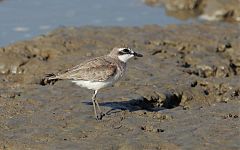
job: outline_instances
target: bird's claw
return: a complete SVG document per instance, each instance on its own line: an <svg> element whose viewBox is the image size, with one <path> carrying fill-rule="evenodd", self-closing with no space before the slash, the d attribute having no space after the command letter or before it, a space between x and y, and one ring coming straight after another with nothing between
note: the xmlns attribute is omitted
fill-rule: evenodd
<svg viewBox="0 0 240 150"><path fill-rule="evenodd" d="M102 120L102 119L105 115L106 114L101 112L96 116L96 120Z"/></svg>

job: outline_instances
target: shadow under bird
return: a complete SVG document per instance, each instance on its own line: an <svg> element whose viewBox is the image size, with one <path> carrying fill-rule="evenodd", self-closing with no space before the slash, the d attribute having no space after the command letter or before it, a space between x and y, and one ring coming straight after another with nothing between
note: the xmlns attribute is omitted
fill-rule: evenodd
<svg viewBox="0 0 240 150"><path fill-rule="evenodd" d="M94 109L94 113L95 117L97 120L101 120L104 115L105 115L101 110L99 105L96 99L96 96L99 90L101 89L112 85L120 79L124 74L126 70L126 63L130 58L135 57L141 57L144 55L134 52L132 49L128 48L113 48L111 52L107 55L99 57L94 58L86 61L72 68L65 71L66 72L56 74L56 75L52 74L48 75L44 80L45 83L57 82L55 81L59 80L69 80L75 83L79 86L94 90L94 93L92 97L92 101ZM96 107L97 108L99 113L97 113Z"/></svg>

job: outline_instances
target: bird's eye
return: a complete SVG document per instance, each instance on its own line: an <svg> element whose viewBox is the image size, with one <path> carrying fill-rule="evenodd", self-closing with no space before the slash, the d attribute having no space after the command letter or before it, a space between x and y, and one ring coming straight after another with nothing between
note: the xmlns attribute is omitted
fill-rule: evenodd
<svg viewBox="0 0 240 150"><path fill-rule="evenodd" d="M129 49L123 49L122 51L125 53L130 53Z"/></svg>

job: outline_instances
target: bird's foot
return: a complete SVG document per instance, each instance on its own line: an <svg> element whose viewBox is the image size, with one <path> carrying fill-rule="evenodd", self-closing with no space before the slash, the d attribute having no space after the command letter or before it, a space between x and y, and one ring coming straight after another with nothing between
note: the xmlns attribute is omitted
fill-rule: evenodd
<svg viewBox="0 0 240 150"><path fill-rule="evenodd" d="M96 116L96 120L102 120L102 119L105 115L105 113L101 112Z"/></svg>

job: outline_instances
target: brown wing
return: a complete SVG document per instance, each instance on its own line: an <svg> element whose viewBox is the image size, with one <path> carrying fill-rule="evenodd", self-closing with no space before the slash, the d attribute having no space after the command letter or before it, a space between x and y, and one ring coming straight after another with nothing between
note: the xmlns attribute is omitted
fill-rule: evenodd
<svg viewBox="0 0 240 150"><path fill-rule="evenodd" d="M105 81L109 79L115 75L117 70L117 66L109 61L108 61L103 57L99 57L85 62L72 68L61 74L57 74L56 78L61 79L83 80L98 81Z"/></svg>

